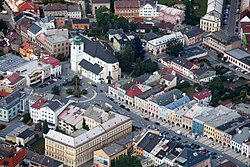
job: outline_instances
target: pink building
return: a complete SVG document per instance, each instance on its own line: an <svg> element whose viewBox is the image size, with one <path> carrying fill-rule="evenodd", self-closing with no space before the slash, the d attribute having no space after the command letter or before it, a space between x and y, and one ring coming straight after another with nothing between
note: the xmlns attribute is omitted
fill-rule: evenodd
<svg viewBox="0 0 250 167"><path fill-rule="evenodd" d="M163 5L158 4L158 8L157 13L158 13L157 18L158 20L162 20L166 22L169 22L173 24L177 24L181 23L180 24L184 21L185 17L185 11L178 9L170 7Z"/></svg>

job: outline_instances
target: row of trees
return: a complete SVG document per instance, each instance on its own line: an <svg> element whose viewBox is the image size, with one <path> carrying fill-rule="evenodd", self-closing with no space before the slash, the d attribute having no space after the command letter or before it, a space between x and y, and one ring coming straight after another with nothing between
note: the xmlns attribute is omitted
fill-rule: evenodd
<svg viewBox="0 0 250 167"><path fill-rule="evenodd" d="M142 167L142 166L140 162L136 157L126 156L122 156L120 157L119 158L119 159L112 160L111 163L111 167Z"/></svg>

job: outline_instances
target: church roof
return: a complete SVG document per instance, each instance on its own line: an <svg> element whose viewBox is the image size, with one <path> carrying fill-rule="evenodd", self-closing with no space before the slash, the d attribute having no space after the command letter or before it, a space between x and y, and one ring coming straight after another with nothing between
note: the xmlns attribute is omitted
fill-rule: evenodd
<svg viewBox="0 0 250 167"><path fill-rule="evenodd" d="M84 52L88 54L93 57L96 57L102 60L107 63L117 63L118 61L114 54L113 50L109 48L106 44L102 43L99 41L92 41L85 37L80 35L81 41L82 42L84 43ZM76 35L76 40L78 40L78 38ZM74 40L75 42L75 39Z"/></svg>

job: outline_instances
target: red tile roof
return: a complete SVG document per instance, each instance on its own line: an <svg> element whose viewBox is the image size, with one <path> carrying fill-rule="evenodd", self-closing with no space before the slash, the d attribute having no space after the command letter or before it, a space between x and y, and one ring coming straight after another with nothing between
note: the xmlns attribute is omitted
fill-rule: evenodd
<svg viewBox="0 0 250 167"><path fill-rule="evenodd" d="M6 78L8 80L11 82L13 82L20 76L20 72L15 72L13 73Z"/></svg>
<svg viewBox="0 0 250 167"><path fill-rule="evenodd" d="M136 17L135 19L134 17L134 22L138 22L136 23L140 22L144 22L144 18Z"/></svg>
<svg viewBox="0 0 250 167"><path fill-rule="evenodd" d="M227 99L229 100L226 100L219 104L225 106L231 105L232 101L233 100Z"/></svg>
<svg viewBox="0 0 250 167"><path fill-rule="evenodd" d="M133 86L127 91L126 95L133 98L136 96L138 96L143 93L135 84L134 86Z"/></svg>
<svg viewBox="0 0 250 167"><path fill-rule="evenodd" d="M0 91L0 97L4 97L10 94L11 93Z"/></svg>
<svg viewBox="0 0 250 167"><path fill-rule="evenodd" d="M167 73L166 74L162 76L162 78L168 81L174 81L172 80L176 77L174 75Z"/></svg>
<svg viewBox="0 0 250 167"><path fill-rule="evenodd" d="M31 45L32 44L26 41L21 45L21 47L23 50L27 50Z"/></svg>
<svg viewBox="0 0 250 167"><path fill-rule="evenodd" d="M41 98L36 101L31 107L36 109L40 109L45 103L46 105L46 102L42 96Z"/></svg>
<svg viewBox="0 0 250 167"><path fill-rule="evenodd" d="M24 1L24 2L18 5L18 7L19 11L32 10L36 9L35 8L31 3Z"/></svg>
<svg viewBox="0 0 250 167"><path fill-rule="evenodd" d="M165 75L167 73L172 73L174 71L173 68L163 68L165 69L161 69L157 71L159 75Z"/></svg>
<svg viewBox="0 0 250 167"><path fill-rule="evenodd" d="M44 56L39 59L39 60L47 64L51 64L53 67L54 68L61 65L60 61L57 59L51 56Z"/></svg>
<svg viewBox="0 0 250 167"><path fill-rule="evenodd" d="M212 95L212 94L211 90L210 90L206 88L205 88L200 91L193 94L189 96L191 100L192 99L195 98L199 100L201 100L207 97L213 96Z"/></svg>
<svg viewBox="0 0 250 167"><path fill-rule="evenodd" d="M142 30L147 28L151 29L153 27L152 24L138 24L136 28L137 30L140 29Z"/></svg>
<svg viewBox="0 0 250 167"><path fill-rule="evenodd" d="M115 1L114 4L115 7L118 8L139 8L140 6L139 1Z"/></svg>

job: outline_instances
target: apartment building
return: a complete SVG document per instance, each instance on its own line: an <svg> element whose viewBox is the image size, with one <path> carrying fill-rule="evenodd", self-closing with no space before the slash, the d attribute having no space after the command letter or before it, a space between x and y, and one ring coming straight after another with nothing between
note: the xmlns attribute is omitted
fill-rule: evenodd
<svg viewBox="0 0 250 167"><path fill-rule="evenodd" d="M40 57L39 60L40 61L46 64L51 65L51 67L50 72L51 70L51 75L56 76L57 76L61 75L62 71L62 68L60 60L57 59L51 56L45 56L47 55Z"/></svg>
<svg viewBox="0 0 250 167"><path fill-rule="evenodd" d="M32 59L33 53L34 52L39 49L38 46L29 42L26 41L20 46L19 51L19 52L22 58L31 59Z"/></svg>
<svg viewBox="0 0 250 167"><path fill-rule="evenodd" d="M221 21L223 12L223 8L224 0L211 0L207 2L207 11L205 15L200 20L200 28L205 31L210 32L220 31L221 29Z"/></svg>
<svg viewBox="0 0 250 167"><path fill-rule="evenodd" d="M58 124L58 115L66 108L67 104L69 101L66 99L60 97L60 96L49 94L46 95L40 98L34 103L30 105L30 110L29 108L30 116L35 124L40 122L40 121L42 122L46 120L48 122L49 128L56 128Z"/></svg>
<svg viewBox="0 0 250 167"><path fill-rule="evenodd" d="M167 42L174 39L178 39L184 46L184 38L181 32L175 32L177 33L173 33L169 35L165 35L161 37L153 39L153 40L148 41L146 45L145 50L152 53L152 54L157 55L164 53L165 53L167 46Z"/></svg>
<svg viewBox="0 0 250 167"><path fill-rule="evenodd" d="M197 101L198 103L203 104L209 104L209 103L212 99L212 94L211 90L207 89L208 88L203 88L203 89L199 91L189 95L190 99L193 99Z"/></svg>
<svg viewBox="0 0 250 167"><path fill-rule="evenodd" d="M115 56L113 51L110 47L103 43L99 41L93 41L83 36L79 35L79 33L77 33L72 42L71 47L71 60L70 58L71 65L71 69L75 72L79 73L85 77L88 78L97 83L108 83L110 84L115 82L119 80L121 76L121 70L119 66L119 62Z"/></svg>
<svg viewBox="0 0 250 167"><path fill-rule="evenodd" d="M73 104L69 104L58 116L58 129L62 130L63 131L67 134L70 134L77 130L82 128L83 118L84 120L84 114L86 111L86 110L77 106Z"/></svg>
<svg viewBox="0 0 250 167"><path fill-rule="evenodd" d="M11 93L15 90L17 89L21 89L25 87L26 87L26 81L25 77L20 75L20 72L14 72L6 75L4 74L0 75L0 92L3 93L3 92L7 93Z"/></svg>
<svg viewBox="0 0 250 167"><path fill-rule="evenodd" d="M152 0L144 0L140 1L140 3L139 16L145 18L155 18L157 15L157 3L159 2Z"/></svg>
<svg viewBox="0 0 250 167"><path fill-rule="evenodd" d="M81 19L82 18L82 14L81 10L80 5L69 5L68 8L67 12L68 10L68 18L73 19Z"/></svg>
<svg viewBox="0 0 250 167"><path fill-rule="evenodd" d="M88 131L80 130L77 131L72 134L68 135L52 130L51 129L45 137L45 155L59 161L64 163L64 165L75 167L79 166L83 166L83 164L90 160L94 157L94 151L101 148L102 146L111 142L118 138L128 134L128 133L132 131L132 121L130 118L116 113L110 112L110 114L114 114L114 117L103 123L93 128Z"/></svg>
<svg viewBox="0 0 250 167"><path fill-rule="evenodd" d="M247 140L243 141L242 146L242 154L249 158L250 156L250 139L248 138Z"/></svg>
<svg viewBox="0 0 250 167"><path fill-rule="evenodd" d="M229 51L224 53L224 57L226 58L226 61L236 66L249 73L250 73L250 54L247 52L241 49L233 49Z"/></svg>
<svg viewBox="0 0 250 167"><path fill-rule="evenodd" d="M232 35L234 36L230 36L225 32L221 31L218 31L210 33L208 35L204 36L203 42L203 46L206 48L212 49L218 53L223 53L233 49L240 48L241 46L241 41L238 36Z"/></svg>
<svg viewBox="0 0 250 167"><path fill-rule="evenodd" d="M73 19L71 20L72 28L75 29L85 29L85 28L89 29L90 27L90 23L89 19Z"/></svg>
<svg viewBox="0 0 250 167"><path fill-rule="evenodd" d="M64 55L64 56L68 57L69 53L69 42L67 38L61 35L56 35L57 34L53 35L49 35L44 37L44 46L47 51L51 54L56 56L60 55Z"/></svg>
<svg viewBox="0 0 250 167"><path fill-rule="evenodd" d="M44 11L44 15L45 17L50 16L62 16L66 18L68 17L68 8L66 4L56 3L49 3L49 4L45 6Z"/></svg>
<svg viewBox="0 0 250 167"><path fill-rule="evenodd" d="M136 1L138 0L134 1L115 1L114 4L114 11L115 15L117 15L119 17L130 18L134 18L139 17L140 7L140 1Z"/></svg>

